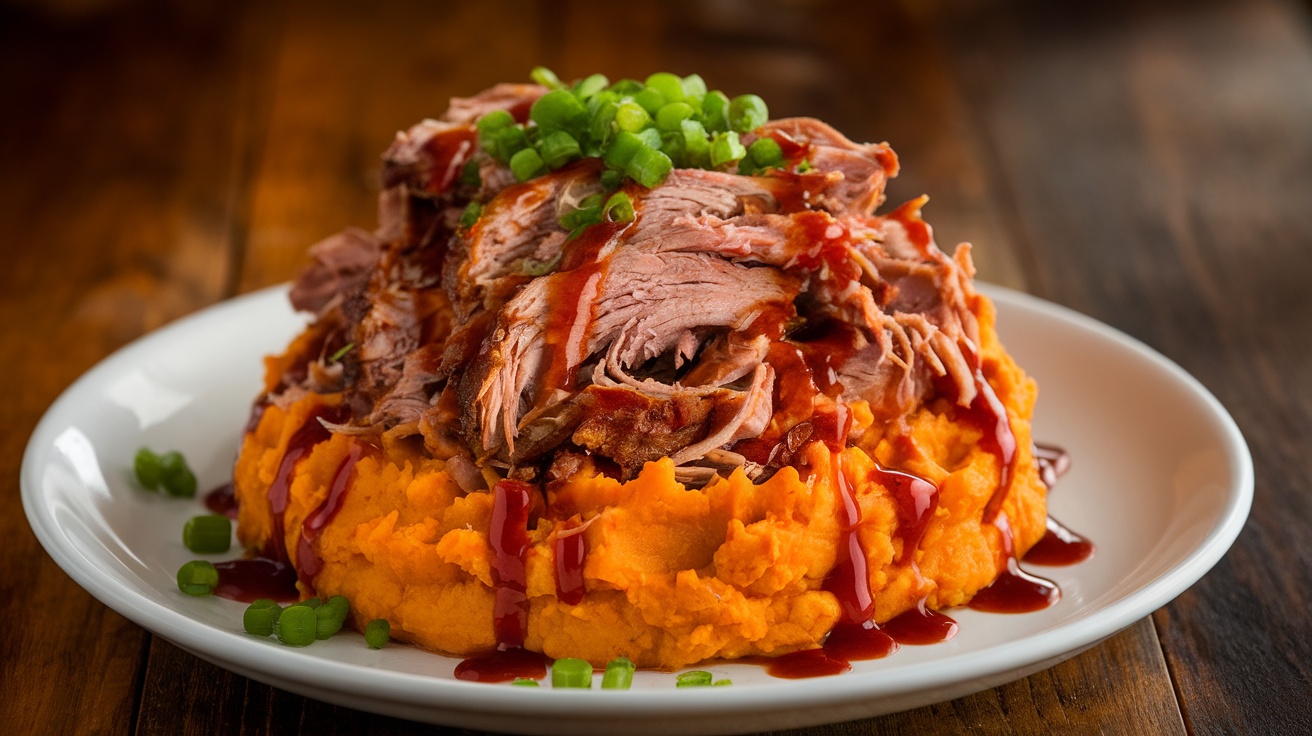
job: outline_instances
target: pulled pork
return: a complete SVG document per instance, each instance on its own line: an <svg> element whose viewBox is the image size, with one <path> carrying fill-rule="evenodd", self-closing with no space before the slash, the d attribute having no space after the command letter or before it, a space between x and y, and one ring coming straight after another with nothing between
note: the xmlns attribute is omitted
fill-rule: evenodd
<svg viewBox="0 0 1312 736"><path fill-rule="evenodd" d="M478 147L475 120L490 110L506 109L521 120L544 89L534 85L500 85L472 98L455 99L441 120L427 120L400 134L384 156L378 231L347 230L320 243L291 291L295 307L315 313L314 340L299 341L305 353L267 402L308 390L345 391L351 416L333 430L418 437L433 455L452 459L471 488L482 484L478 468L491 466L519 478L552 477L588 456L597 467L629 479L648 461L670 456L684 482L699 484L739 466L758 478L789 462L795 449L810 439L846 442L848 406L866 401L878 426L896 422L934 394L969 406L977 390L972 362L978 329L971 309L969 246L950 258L935 246L915 200L882 217L874 215L898 161L886 144L856 144L817 119L772 120L743 139L772 136L786 153L785 165L756 176L678 168L654 189L626 183L637 216L630 222L593 224L574 236L560 225L561 215L601 187L599 161L586 159L523 183ZM471 201L481 204L480 218L463 228L460 215Z"/></svg>

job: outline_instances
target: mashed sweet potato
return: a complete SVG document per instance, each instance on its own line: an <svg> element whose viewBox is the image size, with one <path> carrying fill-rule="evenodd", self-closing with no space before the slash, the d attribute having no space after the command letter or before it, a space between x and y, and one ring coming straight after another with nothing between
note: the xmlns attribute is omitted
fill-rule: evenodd
<svg viewBox="0 0 1312 736"><path fill-rule="evenodd" d="M523 646L551 657L581 657L599 665L616 656L629 656L639 667L672 669L708 659L777 654L817 646L840 618L840 602L822 586L835 565L842 529L844 497L836 482L836 464L861 512L857 534L866 557L876 621L882 622L923 602L935 610L962 604L1004 570L1010 556L998 524L984 519L986 508L1003 478L1004 465L979 428L952 402L937 398L877 432L861 402L852 406L854 443L839 452L817 440L802 447L793 463L756 484L740 469L695 490L678 483L671 459L649 462L630 481L617 480L588 463L568 479L547 486L544 502L529 518L529 549L524 556L529 613ZM355 623L387 618L394 637L437 652L462 655L495 649L493 548L489 540L493 493L463 491L443 462L406 439L368 440L339 432L317 445L293 468L286 511L278 519L267 499L291 438L319 407L341 401L337 394L309 393L284 407L269 406L243 443L235 474L240 539L249 549L266 549L280 521L287 553L299 568L307 548L323 560L321 568L300 583L304 595L345 595L352 603ZM972 305L980 324L980 368L1004 406L1017 449L1002 509L1020 556L1044 534L1046 491L1034 467L1029 425L1037 389L997 343L990 302L978 295ZM938 488L916 548L905 551L906 501L881 483L876 467L909 472ZM573 606L559 600L554 555L557 534L584 526L583 599ZM323 508L344 467L347 471L331 517L307 547L300 539L307 517ZM270 390L281 371L280 359L270 359Z"/></svg>

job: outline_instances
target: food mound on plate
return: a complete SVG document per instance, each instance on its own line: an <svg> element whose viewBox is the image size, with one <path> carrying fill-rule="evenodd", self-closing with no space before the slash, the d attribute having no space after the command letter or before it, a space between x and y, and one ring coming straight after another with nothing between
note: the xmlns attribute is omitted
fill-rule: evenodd
<svg viewBox="0 0 1312 736"><path fill-rule="evenodd" d="M240 538L249 550L294 564L303 596L348 596L356 622L387 618L394 637L439 652L465 656L508 646L599 663L624 655L641 667L669 669L708 659L780 654L819 646L836 623L884 622L919 605L939 609L964 604L1043 535L1046 491L1035 468L1029 423L1037 389L997 341L992 304L973 288L969 245L948 256L936 247L918 199L875 215L899 162L887 144L856 144L818 119L768 119L760 98L708 92L700 78L661 74L612 84L598 74L568 86L538 71L538 84L498 84L399 134L383 158L378 230L346 229L318 244L291 291L292 305L315 316L284 354L267 359L265 387L247 428L235 473Z"/></svg>

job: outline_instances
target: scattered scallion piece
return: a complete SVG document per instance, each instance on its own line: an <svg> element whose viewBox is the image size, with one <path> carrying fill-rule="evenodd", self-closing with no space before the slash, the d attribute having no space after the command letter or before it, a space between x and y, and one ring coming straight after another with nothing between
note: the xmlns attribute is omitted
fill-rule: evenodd
<svg viewBox="0 0 1312 736"><path fill-rule="evenodd" d="M635 210L631 199L625 192L617 191L608 198L602 209L603 218L611 222L632 222L635 218Z"/></svg>
<svg viewBox="0 0 1312 736"><path fill-rule="evenodd" d="M282 612L282 607L271 599L264 598L256 600L248 606L243 615L243 626L248 633L259 636L269 636L273 634L277 622Z"/></svg>
<svg viewBox="0 0 1312 736"><path fill-rule="evenodd" d="M762 125L768 120L768 110L764 102L759 96L752 94L745 94L734 98L731 102L729 108L729 124L731 130L741 133L751 132Z"/></svg>
<svg viewBox="0 0 1312 736"><path fill-rule="evenodd" d="M197 486L197 479L180 453L175 451L165 453L159 457L160 477L160 483L168 495L178 497L194 497Z"/></svg>
<svg viewBox="0 0 1312 736"><path fill-rule="evenodd" d="M556 74L546 67L538 66L533 69L530 73L531 79L538 84L554 89L559 88L563 86Z"/></svg>
<svg viewBox="0 0 1312 736"><path fill-rule="evenodd" d="M708 131L712 133L725 132L729 130L729 112L730 102L726 95L717 90L706 93L702 101L702 121Z"/></svg>
<svg viewBox="0 0 1312 736"><path fill-rule="evenodd" d="M732 685L731 679L727 678L722 678L724 679L717 680L712 683L712 686L728 686Z"/></svg>
<svg viewBox="0 0 1312 736"><path fill-rule="evenodd" d="M343 596L337 595L332 597L322 605L315 609L316 619L316 638L322 640L328 639L340 631L349 613L349 603Z"/></svg>
<svg viewBox="0 0 1312 736"><path fill-rule="evenodd" d="M355 343L351 342L338 349L328 359L328 363L335 363L339 361L355 347Z"/></svg>
<svg viewBox="0 0 1312 736"><path fill-rule="evenodd" d="M190 518L185 524L183 531L183 543L190 551L201 554L211 554L227 552L230 548L232 529L231 520L225 515L203 515Z"/></svg>
<svg viewBox="0 0 1312 736"><path fill-rule="evenodd" d="M526 181L547 172L547 166L542 157L535 148L527 147L515 153L509 160L509 166L518 181Z"/></svg>
<svg viewBox="0 0 1312 736"><path fill-rule="evenodd" d="M680 688L689 687L696 687L711 686L713 682L713 676L709 671L694 670L681 673L676 676L676 687Z"/></svg>
<svg viewBox="0 0 1312 736"><path fill-rule="evenodd" d="M585 660L572 658L557 659L551 666L552 688L591 688L593 669L590 663Z"/></svg>
<svg viewBox="0 0 1312 736"><path fill-rule="evenodd" d="M194 560L186 563L180 567L176 576L179 589L186 594L196 596L210 595L219 582L218 570L210 562L201 560Z"/></svg>
<svg viewBox="0 0 1312 736"><path fill-rule="evenodd" d="M540 155L545 164L552 169L559 168L573 159L581 155L581 149L577 140L568 132L562 130L549 133L542 138Z"/></svg>
<svg viewBox="0 0 1312 736"><path fill-rule="evenodd" d="M385 619L375 619L366 624L364 635L367 645L372 649L379 649L386 645L390 638L390 623Z"/></svg>
<svg viewBox="0 0 1312 736"><path fill-rule="evenodd" d="M279 616L276 634L280 642L289 646L307 646L315 641L317 628L317 618L314 608L302 605L294 605L283 609Z"/></svg>
<svg viewBox="0 0 1312 736"><path fill-rule="evenodd" d="M731 131L716 134L710 145L710 160L713 167L717 167L738 162L746 156L746 148L742 145L736 132Z"/></svg>
<svg viewBox="0 0 1312 736"><path fill-rule="evenodd" d="M511 684L515 686L528 687L540 687L540 683L536 680L529 678L524 678L520 677L513 680Z"/></svg>
<svg viewBox="0 0 1312 736"><path fill-rule="evenodd" d="M747 158L754 164L756 169L762 169L772 167L778 167L783 161L782 149L777 141L768 137L762 137L754 141L747 149Z"/></svg>
<svg viewBox="0 0 1312 736"><path fill-rule="evenodd" d="M142 487L152 491L158 489L161 481L162 473L159 455L148 448L142 447L136 453L133 464L136 477Z"/></svg>
<svg viewBox="0 0 1312 736"><path fill-rule="evenodd" d="M601 683L601 689L629 689L632 685L635 669L633 662L625 657L618 657L608 662Z"/></svg>
<svg viewBox="0 0 1312 736"><path fill-rule="evenodd" d="M458 224L461 229L466 229L471 227L475 224L481 216L483 207L479 202L472 201L463 210Z"/></svg>

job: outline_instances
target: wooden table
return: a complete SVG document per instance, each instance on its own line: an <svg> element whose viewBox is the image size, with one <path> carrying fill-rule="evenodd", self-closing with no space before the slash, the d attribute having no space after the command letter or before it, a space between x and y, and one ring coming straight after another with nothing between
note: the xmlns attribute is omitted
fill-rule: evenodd
<svg viewBox="0 0 1312 736"><path fill-rule="evenodd" d="M815 114L859 140L889 140L905 166L890 191L893 202L926 192L935 198L926 212L942 244L973 240L981 276L1075 308L1143 340L1197 376L1235 416L1255 456L1257 489L1250 521L1231 552L1200 583L1147 619L1073 660L1009 685L933 707L805 733L1309 733L1312 645L1307 624L1312 586L1312 225L1312 30L1308 6L1288 0L1086 3L1079 11L1044 2L837 3L814 0L607 3L242 0L191 3L64 0L50 3L6 2L0 10L0 295L2 403L0 524L6 548L0 563L0 730L9 733L452 733L304 699L213 667L125 620L81 591L43 552L22 516L17 477L23 444L47 405L77 376L130 339L194 310L293 276L309 244L349 224L373 224L379 155L395 131L443 109L447 100L546 64L569 78L600 70L615 78L659 70L698 71L717 88L761 93L775 114Z"/></svg>

